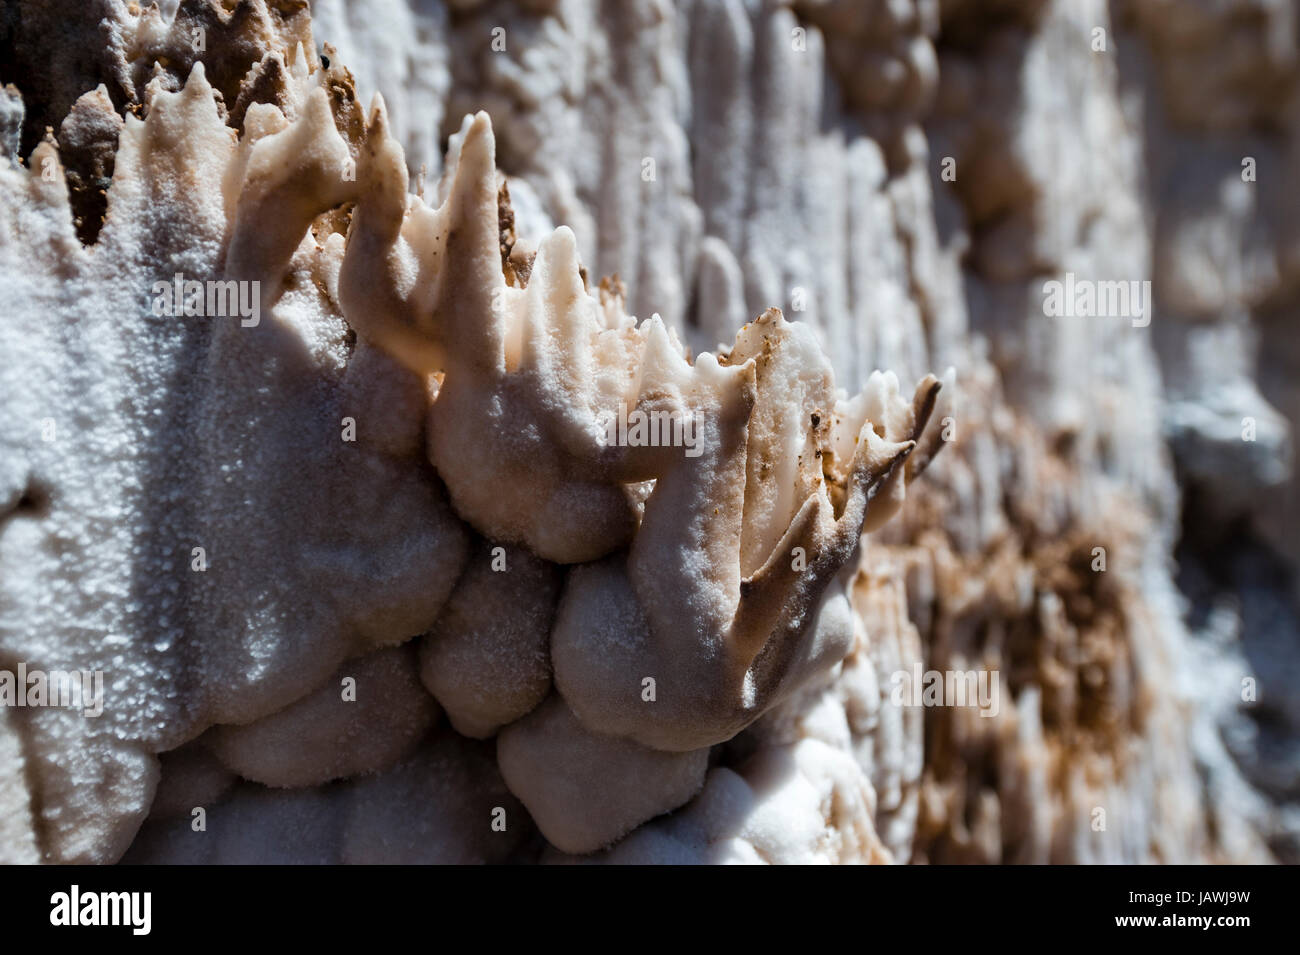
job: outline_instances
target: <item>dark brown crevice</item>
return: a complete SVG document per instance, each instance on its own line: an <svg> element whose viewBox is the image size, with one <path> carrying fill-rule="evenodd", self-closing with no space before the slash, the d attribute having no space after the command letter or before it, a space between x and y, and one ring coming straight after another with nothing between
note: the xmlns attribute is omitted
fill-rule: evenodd
<svg viewBox="0 0 1300 955"><path fill-rule="evenodd" d="M7 510L0 511L0 527L11 518L16 517L41 518L46 517L49 513L51 495L49 491L42 483L29 481L22 491Z"/></svg>

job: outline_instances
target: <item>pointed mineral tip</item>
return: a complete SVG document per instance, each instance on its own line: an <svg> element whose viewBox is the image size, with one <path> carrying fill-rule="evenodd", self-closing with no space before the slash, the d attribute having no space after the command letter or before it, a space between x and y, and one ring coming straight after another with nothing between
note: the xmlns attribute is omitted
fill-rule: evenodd
<svg viewBox="0 0 1300 955"><path fill-rule="evenodd" d="M212 99L212 88L206 78L206 70L202 61L196 61L193 65L182 91L182 100L191 102L201 99Z"/></svg>
<svg viewBox="0 0 1300 955"><path fill-rule="evenodd" d="M308 60L300 40L295 44L291 54L291 72L297 78L303 78L309 75L310 71Z"/></svg>
<svg viewBox="0 0 1300 955"><path fill-rule="evenodd" d="M32 181L41 189L46 190L48 195L61 198L65 203L67 199L64 169L62 165L57 142L51 129L47 127L45 137L32 152L29 161L29 173Z"/></svg>
<svg viewBox="0 0 1300 955"><path fill-rule="evenodd" d="M372 97L368 112L368 134L377 140L388 134L388 119L385 99L380 92L376 91Z"/></svg>

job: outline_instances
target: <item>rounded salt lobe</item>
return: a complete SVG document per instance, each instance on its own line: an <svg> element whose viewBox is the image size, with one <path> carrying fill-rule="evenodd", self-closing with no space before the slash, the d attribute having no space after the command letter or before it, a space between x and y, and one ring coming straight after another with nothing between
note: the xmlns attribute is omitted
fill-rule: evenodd
<svg viewBox="0 0 1300 955"><path fill-rule="evenodd" d="M420 641L420 679L445 710L453 727L463 735L481 739L492 736L501 727L520 719L545 699L551 688L550 630L563 577L561 569L537 558L524 549L482 542L474 549L454 593L431 630Z"/></svg>
<svg viewBox="0 0 1300 955"><path fill-rule="evenodd" d="M245 778L271 787L303 787L382 770L408 753L436 722L439 708L420 683L415 648L409 644L376 651L345 663L316 690L282 710L244 726L215 726L203 740L227 768Z"/></svg>
<svg viewBox="0 0 1300 955"><path fill-rule="evenodd" d="M709 758L708 748L686 753L664 753L625 739L592 732L577 720L560 697L552 695L543 705L502 732L498 740L498 761L503 777L551 844L570 853L588 853L608 846L649 819L679 807L691 799L703 786Z"/></svg>

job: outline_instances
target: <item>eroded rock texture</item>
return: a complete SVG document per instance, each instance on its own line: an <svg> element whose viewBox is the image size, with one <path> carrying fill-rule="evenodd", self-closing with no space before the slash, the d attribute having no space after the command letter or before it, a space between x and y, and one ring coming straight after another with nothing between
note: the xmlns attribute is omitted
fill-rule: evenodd
<svg viewBox="0 0 1300 955"><path fill-rule="evenodd" d="M141 8L118 0L18 0L0 21L0 274L6 346L0 364L0 666L104 671L104 715L59 708L0 709L0 860L13 861L1081 862L1296 861L1300 852L1300 641L1291 428L1300 410L1290 312L1300 291L1295 225L1297 39L1289 3L772 0L456 0L186 0ZM259 284L235 315L158 314L156 284L183 279ZM698 424L699 450L609 445L606 425L618 407ZM1047 282L1136 284L1120 314L1050 314ZM969 675L993 692L981 705L916 706L899 678L928 671Z"/></svg>

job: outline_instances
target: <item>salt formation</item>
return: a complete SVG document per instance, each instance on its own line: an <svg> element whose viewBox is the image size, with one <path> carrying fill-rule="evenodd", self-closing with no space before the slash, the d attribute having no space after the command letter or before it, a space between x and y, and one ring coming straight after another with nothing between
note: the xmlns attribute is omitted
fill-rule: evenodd
<svg viewBox="0 0 1300 955"><path fill-rule="evenodd" d="M5 171L7 268L14 274L23 362L6 365L8 390L40 363L88 359L92 368L53 367L26 400L53 423L49 449L13 435L15 513L5 536L6 596L25 626L7 633L7 653L53 666L93 666L110 672L110 718L91 727L57 711L35 711L25 722L39 835L50 860L102 860L120 856L155 795L158 753L193 740L230 772L270 787L304 787L368 773L400 787L398 761L426 738L439 710L416 676L446 697L460 727L485 736L507 723L498 752L506 780L546 837L564 850L593 851L691 798L703 784L711 745L725 742L804 682L836 666L851 630L844 596L826 597L866 522L883 524L941 442L929 426L939 382L928 377L909 401L887 375L856 400L843 399L811 333L770 311L744 330L729 353L691 358L657 317L638 324L616 295L588 293L571 231L558 229L512 275L499 224L509 213L486 114L468 118L454 142L436 207L408 194L406 165L380 100L361 120L342 66L319 63L302 35L275 41L230 96L214 90L201 60L182 78L159 72L143 89L143 120L128 114L119 136L102 224L91 247L78 243L57 143L50 139ZM477 628L476 696L452 668L471 608L448 602L468 556L469 530L514 547L501 570L532 608L518 647L505 616ZM663 446L609 445L604 421L618 405L699 425L701 455ZM569 563L603 557L631 543L604 587L577 568L555 603L558 577L536 558ZM232 817L280 819L275 796L222 795ZM290 813L326 828L339 811L323 796ZM611 674L606 657L644 631L650 644ZM548 701L548 635L565 646L559 685ZM620 684L635 711L608 720L600 696ZM239 290L238 315L213 310L213 288ZM106 113L112 104L102 87L72 112ZM584 632L585 649L558 635L553 612ZM87 795L78 773L113 787L115 801ZM152 8L139 17L136 49L160 27ZM664 699L638 697L646 672L657 672ZM419 461L424 453L445 482L454 514ZM383 648L430 630L423 653ZM219 843L250 839L224 824L213 828ZM626 592L635 603L616 618L607 603ZM599 801L602 821L574 801L582 792ZM142 578L131 587L113 586L123 565ZM306 474L314 492L294 496L292 478ZM41 242L45 260L28 258L29 243ZM41 327L46 309L68 321Z"/></svg>
<svg viewBox="0 0 1300 955"><path fill-rule="evenodd" d="M109 703L98 722L58 708L0 710L0 859L87 861L1113 862L1296 859L1296 566L1288 432L1297 407L1287 317L1296 284L1286 197L1298 55L1283 3L996 2L462 0L166 1L19 0L0 37L0 278L7 336L0 378L0 664L104 669ZM1042 283L1070 273L1085 281L1152 281L1155 319L1046 317ZM998 711L902 705L891 688L912 667L1002 676ZM181 280L256 282L256 314L158 315L154 288ZM700 423L702 452L605 440L618 408ZM956 367L941 389L925 373Z"/></svg>

